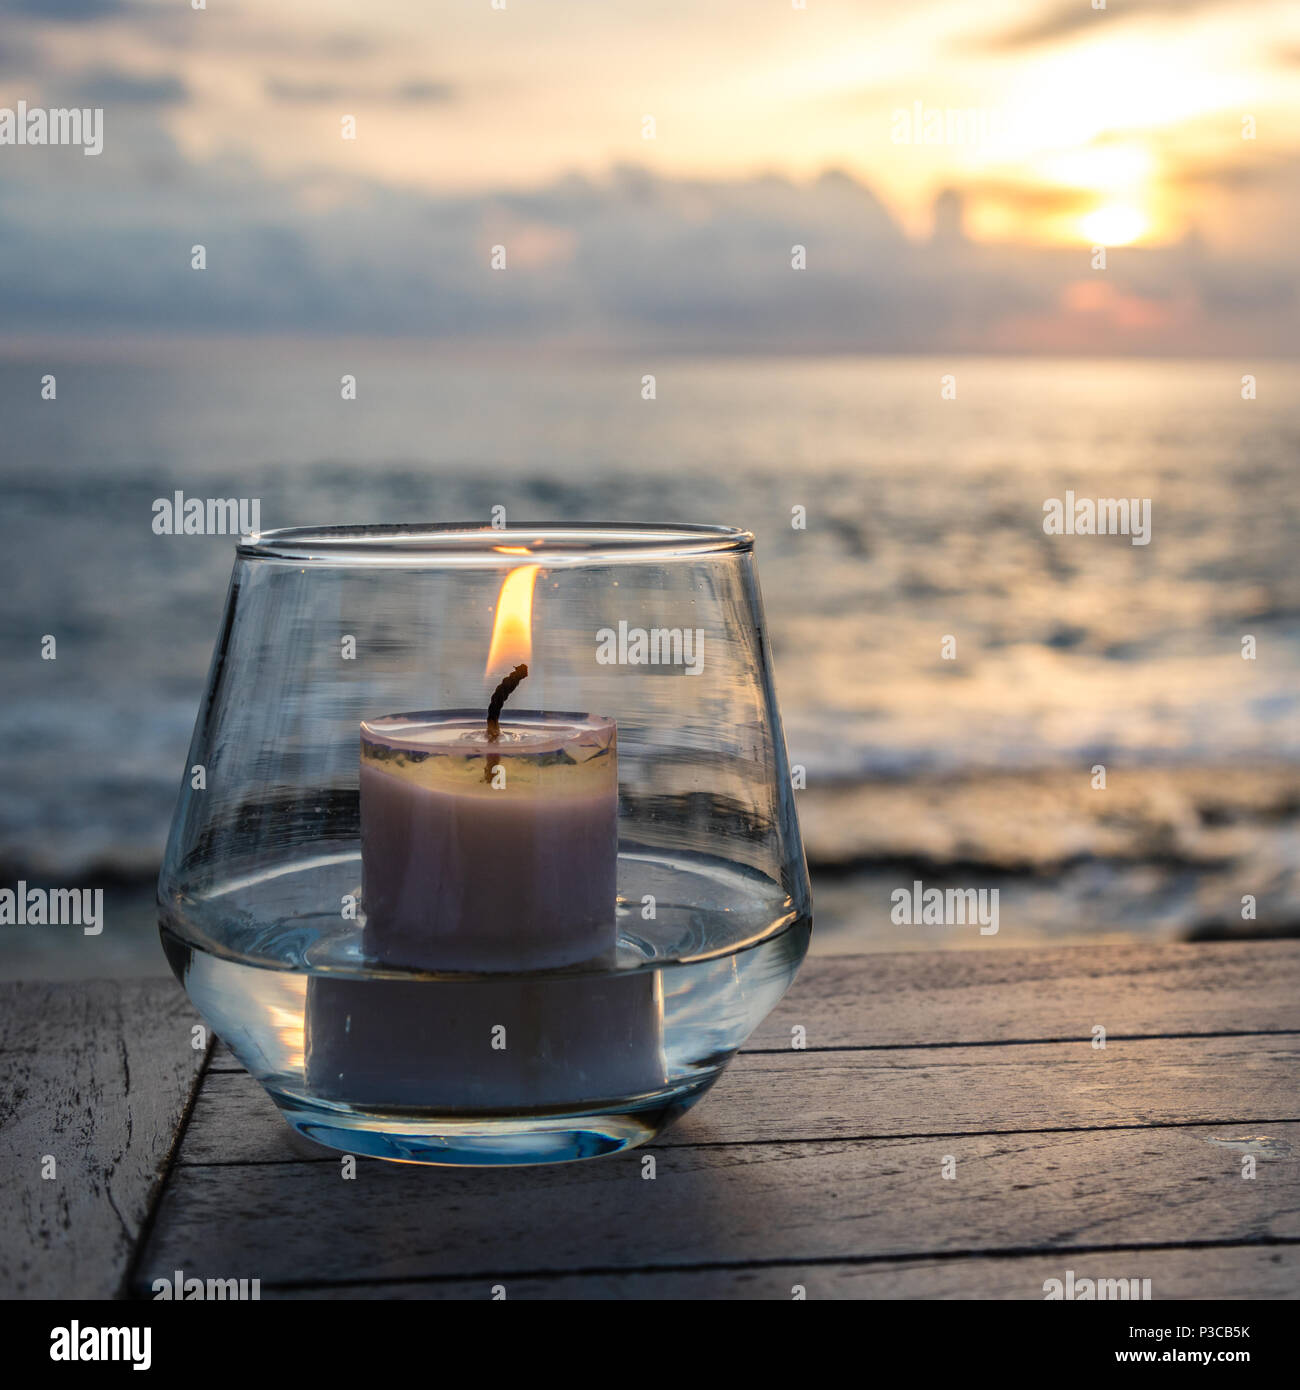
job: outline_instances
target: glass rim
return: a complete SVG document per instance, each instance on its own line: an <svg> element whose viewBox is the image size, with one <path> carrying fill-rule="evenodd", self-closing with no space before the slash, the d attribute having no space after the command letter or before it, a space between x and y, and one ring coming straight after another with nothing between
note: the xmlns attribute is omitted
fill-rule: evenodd
<svg viewBox="0 0 1300 1390"><path fill-rule="evenodd" d="M516 523L500 529L481 523L373 524L281 528L241 534L235 552L244 559L289 561L294 563L367 565L488 564L495 566L540 562L546 565L732 553L752 550L754 538L750 531L720 525L605 523Z"/></svg>

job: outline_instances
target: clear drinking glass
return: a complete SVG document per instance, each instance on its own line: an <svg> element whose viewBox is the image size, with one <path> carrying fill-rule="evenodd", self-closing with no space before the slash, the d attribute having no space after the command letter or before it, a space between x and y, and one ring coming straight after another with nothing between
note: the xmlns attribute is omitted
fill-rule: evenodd
<svg viewBox="0 0 1300 1390"><path fill-rule="evenodd" d="M748 532L703 526L543 525L498 529L444 525L276 530L242 538L159 882L161 935L170 963L198 1009L299 1132L339 1149L410 1161L470 1164L532 1163L598 1156L648 1141L700 1097L792 982L811 934L810 895Z"/></svg>

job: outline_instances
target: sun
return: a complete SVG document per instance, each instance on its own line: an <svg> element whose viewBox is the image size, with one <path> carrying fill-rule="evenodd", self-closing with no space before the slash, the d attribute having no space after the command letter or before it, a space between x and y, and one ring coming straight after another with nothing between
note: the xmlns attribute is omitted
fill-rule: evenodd
<svg viewBox="0 0 1300 1390"><path fill-rule="evenodd" d="M1080 224L1082 231L1093 243L1108 246L1117 246L1131 243L1146 231L1148 224L1147 219L1141 211L1131 206L1122 204L1108 204L1094 210L1083 217Z"/></svg>

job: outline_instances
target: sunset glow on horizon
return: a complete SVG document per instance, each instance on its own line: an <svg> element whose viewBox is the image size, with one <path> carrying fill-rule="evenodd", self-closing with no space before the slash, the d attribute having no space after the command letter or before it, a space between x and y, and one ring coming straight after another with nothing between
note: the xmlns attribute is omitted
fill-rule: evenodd
<svg viewBox="0 0 1300 1390"><path fill-rule="evenodd" d="M678 0L650 13L629 7L479 5L436 14L409 0L377 0L361 22L350 0L286 0L272 10L231 3L200 13L160 0L64 0L47 15L35 0L0 0L7 23L0 106L20 100L104 106L108 133L104 157L75 170L16 160L13 208L95 205L110 242L104 276L116 300L131 293L126 238L193 225L195 197L211 199L211 217L266 229L241 265L250 315L302 328L324 313L356 325L382 321L418 332L449 300L436 271L458 284L450 302L476 305L446 321L470 335L495 313L477 308L483 249L509 241L511 267L550 285L581 316L590 287L560 281L612 273L611 238L640 238L676 272L706 227L710 256L731 259L735 295L750 296L780 247L807 243L810 273L877 274L886 288L901 274L885 265L907 244L926 254L925 273L941 281L958 246L985 251L987 283L1030 275L1023 294L1043 306L1060 298L1019 259L1103 246L1172 253L1185 246L1230 264L1226 276L1291 281L1293 226L1300 212L1300 10L1280 0L1123 0L1094 11L1086 0L928 0L864 10L850 0L808 0L808 8L719 0L704 9ZM391 314L381 315L369 290L342 305L330 287L346 266L365 263L373 276L391 267ZM14 263L51 254L60 230L17 219ZM1246 316L1286 301L1254 282L1231 290L1231 306ZM661 321L665 305L628 306L611 282L602 305L636 323ZM683 299L664 335L698 338L702 322ZM708 330L744 341L743 309ZM132 301L126 316L158 318L154 304ZM714 265L697 271L709 294L721 283ZM1287 328L1279 319L1270 339L1285 349ZM915 341L911 319L889 341ZM423 311L408 290L429 286ZM787 313L772 300L773 332Z"/></svg>

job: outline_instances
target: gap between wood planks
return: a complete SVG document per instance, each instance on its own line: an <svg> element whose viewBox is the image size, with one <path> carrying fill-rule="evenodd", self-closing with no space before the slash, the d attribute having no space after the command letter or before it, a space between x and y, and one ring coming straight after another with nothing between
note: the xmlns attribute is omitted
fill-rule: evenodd
<svg viewBox="0 0 1300 1390"><path fill-rule="evenodd" d="M162 1171L154 1190L117 1292L119 1299L132 1297L139 1266L142 1262L161 1208L164 1195L179 1164L179 1156L190 1122L198 1103L211 1062L220 1041L210 1030L203 1059L196 1073Z"/></svg>
<svg viewBox="0 0 1300 1390"><path fill-rule="evenodd" d="M1057 1045L1090 1042L1090 1038L1077 1036L1014 1038L978 1041L942 1041L923 1043L837 1044L794 1049L790 1047L742 1047L736 1055L786 1055L793 1051L812 1053L827 1053L925 1050L985 1047ZM1107 1042L1211 1039L1215 1038L1300 1036L1300 1029L1265 1028L1261 1029L1228 1029L1208 1031L1174 1031L1158 1033L1107 1033ZM246 1070L236 1062L232 1065L214 1065L207 1069L210 1075L240 1075Z"/></svg>
<svg viewBox="0 0 1300 1390"><path fill-rule="evenodd" d="M788 1268L862 1267L880 1265L1068 1257L1073 1258L1112 1254L1178 1253L1217 1250L1245 1250L1300 1246L1300 1238L1264 1237L1253 1240L1232 1239L1146 1243L1124 1242L1072 1246L1054 1250L1033 1246L930 1252L893 1252L876 1255L834 1255L799 1258L748 1259L737 1261L716 1260L697 1263L673 1262L634 1267L610 1265L558 1270L541 1268L500 1274L500 1270L411 1276L381 1276L332 1280L302 1280L262 1281L262 1287L272 1291L309 1291L351 1287L388 1287L494 1281L556 1280L601 1277L632 1277L663 1274L686 1274Z"/></svg>

